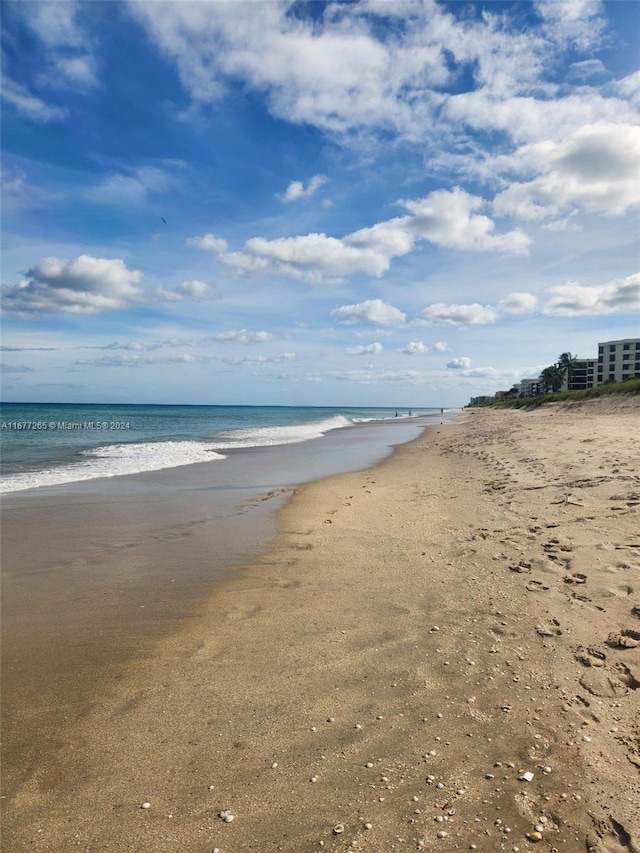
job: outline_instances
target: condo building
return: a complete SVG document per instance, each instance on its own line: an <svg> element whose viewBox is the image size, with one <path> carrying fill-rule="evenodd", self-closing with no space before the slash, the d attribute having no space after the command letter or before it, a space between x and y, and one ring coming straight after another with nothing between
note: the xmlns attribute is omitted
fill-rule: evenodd
<svg viewBox="0 0 640 853"><path fill-rule="evenodd" d="M599 385L609 381L624 381L631 378L640 378L640 338L604 342L598 344L598 355L596 381L592 384Z"/></svg>
<svg viewBox="0 0 640 853"><path fill-rule="evenodd" d="M640 338L630 338L598 343L598 358L577 358L571 370L565 376L562 390L586 390L611 381L622 382L629 379L640 378ZM469 405L474 406L518 396L524 397L535 396L543 391L540 377L523 379L509 391L499 391L493 396L483 396L472 398Z"/></svg>

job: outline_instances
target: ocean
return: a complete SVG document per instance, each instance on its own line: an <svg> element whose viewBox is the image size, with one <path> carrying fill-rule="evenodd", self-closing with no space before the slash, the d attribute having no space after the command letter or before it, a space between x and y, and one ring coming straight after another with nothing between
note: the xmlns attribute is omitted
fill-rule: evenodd
<svg viewBox="0 0 640 853"><path fill-rule="evenodd" d="M1 427L0 492L14 492L46 486L152 471L203 462L223 462L234 449L263 447L321 440L327 433L371 423L439 415L440 409L395 410L391 408L219 406L4 403L0 408Z"/></svg>

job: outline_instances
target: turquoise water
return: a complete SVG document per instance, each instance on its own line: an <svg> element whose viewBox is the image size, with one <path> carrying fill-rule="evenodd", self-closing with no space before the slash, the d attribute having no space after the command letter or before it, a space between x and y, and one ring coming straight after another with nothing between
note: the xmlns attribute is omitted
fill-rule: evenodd
<svg viewBox="0 0 640 853"><path fill-rule="evenodd" d="M390 408L199 406L10 403L0 406L1 430L1 491L8 492L49 485L156 470L207 461L223 461L231 450L240 448L282 445L321 439L328 432L371 422L410 417L409 411ZM437 409L418 409L411 416L436 414Z"/></svg>

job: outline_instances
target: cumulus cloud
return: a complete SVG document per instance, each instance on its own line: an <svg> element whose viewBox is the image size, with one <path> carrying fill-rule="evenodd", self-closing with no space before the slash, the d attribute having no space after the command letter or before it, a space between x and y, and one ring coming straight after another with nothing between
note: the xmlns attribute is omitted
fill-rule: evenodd
<svg viewBox="0 0 640 853"><path fill-rule="evenodd" d="M411 341L403 348L399 350L400 352L411 355L420 354L425 354L430 351L430 347L421 341L415 342Z"/></svg>
<svg viewBox="0 0 640 853"><path fill-rule="evenodd" d="M4 311L24 316L31 316L50 313L94 314L106 311L121 310L144 297L138 285L144 274L139 270L129 270L122 260L97 258L84 254L73 260L61 259L54 257L42 258L16 286L3 288Z"/></svg>
<svg viewBox="0 0 640 853"><path fill-rule="evenodd" d="M267 343L273 340L275 336L271 333L266 331L258 331L252 332L245 329L237 330L218 333L210 336L205 340L244 345Z"/></svg>
<svg viewBox="0 0 640 853"><path fill-rule="evenodd" d="M342 306L332 311L331 315L337 318L339 322L344 323L370 322L384 326L388 325L393 326L402 325L406 320L406 314L393 306L378 299L372 299L361 303Z"/></svg>
<svg viewBox="0 0 640 853"><path fill-rule="evenodd" d="M544 314L559 316L594 316L625 312L637 312L640 308L640 272L625 278L614 280L604 285L591 287L584 286L577 282L570 282L547 289L551 296L544 308Z"/></svg>
<svg viewBox="0 0 640 853"><path fill-rule="evenodd" d="M471 359L467 357L462 357L449 361L445 366L450 369L469 369L471 366Z"/></svg>
<svg viewBox="0 0 640 853"><path fill-rule="evenodd" d="M156 287L156 293L160 299L171 302L177 302L185 299L199 301L207 299L211 297L210 288L207 283L197 280L183 282L173 291L160 287Z"/></svg>
<svg viewBox="0 0 640 853"><path fill-rule="evenodd" d="M479 251L494 251L516 254L526 254L531 240L519 229L503 234L496 234L494 221L479 211L488 205L483 199L473 196L458 187L453 190L438 190L421 199L398 202L409 211L407 215L386 220L337 238L318 233L270 240L259 237L249 239L241 252L221 252L220 260L242 272L278 272L312 281L321 281L326 277L340 277L363 273L379 277L389 270L392 259L408 254L420 241L427 240L442 247Z"/></svg>
<svg viewBox="0 0 640 853"><path fill-rule="evenodd" d="M195 236L187 239L187 245L203 250L213 251L218 253L226 251L228 245L226 240L215 237L213 234L209 233L202 236Z"/></svg>
<svg viewBox="0 0 640 853"><path fill-rule="evenodd" d="M433 350L439 352L444 352L448 350L449 348L448 344L445 342L440 341L433 344Z"/></svg>
<svg viewBox="0 0 640 853"><path fill-rule="evenodd" d="M456 304L434 303L421 311L421 317L432 323L440 323L455 326L470 326L484 325L495 322L498 316L496 309L489 305L482 305L477 303L469 304Z"/></svg>
<svg viewBox="0 0 640 853"><path fill-rule="evenodd" d="M534 170L539 173L532 181L513 183L494 198L493 209L498 215L513 214L525 219L538 219L555 216L566 210L575 209L620 216L639 203L640 197L640 127L623 124L602 123L585 125L560 142L547 141L521 147L512 158L517 168Z"/></svg>
<svg viewBox="0 0 640 853"><path fill-rule="evenodd" d="M475 212L486 207L486 202L481 198L473 196L458 187L451 191L439 189L421 200L404 202L405 207L414 215L408 226L418 237L448 248L483 251L498 251L513 254L526 254L530 243L529 237L519 229L503 234L495 234L495 223L489 217Z"/></svg>
<svg viewBox="0 0 640 853"><path fill-rule="evenodd" d="M366 345L360 345L353 347L346 348L345 352L350 355L356 355L379 354L383 351L383 346L380 342L376 342Z"/></svg>
<svg viewBox="0 0 640 853"><path fill-rule="evenodd" d="M517 315L531 313L535 311L537 306L537 300L536 296L527 292L515 292L510 294L499 302L497 308L500 313Z"/></svg>
<svg viewBox="0 0 640 853"><path fill-rule="evenodd" d="M319 174L312 177L306 185L300 181L294 181L289 184L285 193L279 196L283 202L288 202L311 197L318 189L326 183L326 177Z"/></svg>

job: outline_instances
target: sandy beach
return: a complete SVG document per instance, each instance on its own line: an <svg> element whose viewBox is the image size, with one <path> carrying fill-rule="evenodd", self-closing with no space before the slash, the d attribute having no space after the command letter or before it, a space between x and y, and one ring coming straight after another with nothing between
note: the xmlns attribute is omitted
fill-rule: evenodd
<svg viewBox="0 0 640 853"><path fill-rule="evenodd" d="M143 646L137 656L110 667L82 698L82 712L65 722L52 703L50 731L42 708L24 707L5 724L13 733L38 711L45 747L22 767L4 761L3 851L102 851L146 853L362 851L457 850L621 853L640 850L640 458L637 398L614 397L535 410L468 410L454 425L433 426L374 468L331 477L297 488L278 513L279 532L271 549L218 583L187 620L165 622L164 633ZM190 561L189 547L172 538L175 560ZM65 670L59 695L73 693L73 673Z"/></svg>

